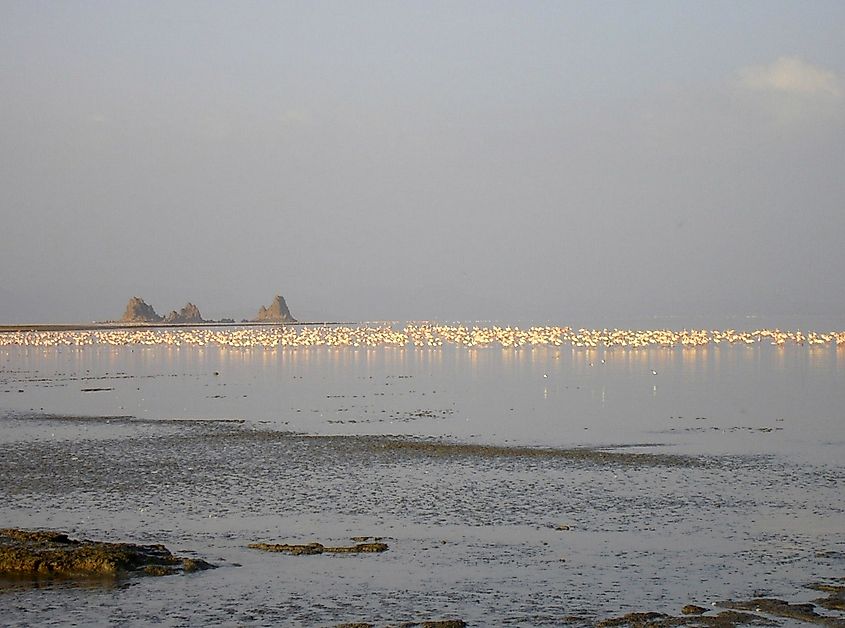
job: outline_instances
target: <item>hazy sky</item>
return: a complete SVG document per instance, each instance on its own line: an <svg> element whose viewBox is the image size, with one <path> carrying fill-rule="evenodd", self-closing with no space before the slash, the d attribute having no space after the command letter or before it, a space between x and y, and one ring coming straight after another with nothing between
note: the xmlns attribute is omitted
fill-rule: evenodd
<svg viewBox="0 0 845 628"><path fill-rule="evenodd" d="M298 318L341 320L400 318L543 320L658 314L841 313L845 306L845 2L728 2L373 2L45 2L0 0L0 322L82 321L118 317L130 295L139 295L163 314L192 300L207 317L250 316L280 292Z"/></svg>

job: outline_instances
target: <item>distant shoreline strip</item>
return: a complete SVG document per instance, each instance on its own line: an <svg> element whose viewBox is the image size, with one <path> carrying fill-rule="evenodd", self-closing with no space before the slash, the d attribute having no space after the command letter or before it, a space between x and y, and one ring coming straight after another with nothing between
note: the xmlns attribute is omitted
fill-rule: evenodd
<svg viewBox="0 0 845 628"><path fill-rule="evenodd" d="M0 346L65 347L106 346L144 346L191 347L214 346L230 348L367 347L394 347L433 348L447 346L471 348L498 347L504 348L559 347L588 348L705 347L713 345L750 345L845 346L845 331L818 332L814 331L785 331L777 329L760 329L752 331L720 330L668 330L574 329L564 326L535 326L524 329L508 326L479 326L420 324L409 324L400 329L389 326L314 324L307 325L98 327L83 329L0 329Z"/></svg>

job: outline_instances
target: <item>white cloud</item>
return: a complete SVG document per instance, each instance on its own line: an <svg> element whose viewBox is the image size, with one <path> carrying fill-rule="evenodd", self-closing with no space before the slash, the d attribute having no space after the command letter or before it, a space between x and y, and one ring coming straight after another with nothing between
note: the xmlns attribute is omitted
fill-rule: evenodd
<svg viewBox="0 0 845 628"><path fill-rule="evenodd" d="M834 71L814 65L794 56L782 56L770 64L751 66L740 69L734 77L734 103L746 112L753 124L772 124L779 134L785 131L805 134L815 130L826 134L833 128L842 129L845 125L845 80Z"/></svg>
<svg viewBox="0 0 845 628"><path fill-rule="evenodd" d="M747 89L754 91L762 91L809 96L815 96L840 100L843 96L843 81L836 73L810 64L797 57L783 56L768 65L749 66L739 71L740 83Z"/></svg>

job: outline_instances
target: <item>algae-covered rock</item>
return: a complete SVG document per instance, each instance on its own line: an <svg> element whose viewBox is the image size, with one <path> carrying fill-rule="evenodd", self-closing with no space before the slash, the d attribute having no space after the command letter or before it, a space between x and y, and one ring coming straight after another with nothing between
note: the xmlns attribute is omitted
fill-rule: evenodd
<svg viewBox="0 0 845 628"><path fill-rule="evenodd" d="M64 577L75 578L98 577L114 577L131 574L159 576L195 571L214 567L205 560L175 556L163 545L144 545L70 539L64 532L10 529L0 529L0 576L33 577Z"/></svg>
<svg viewBox="0 0 845 628"><path fill-rule="evenodd" d="M742 612L734 610L725 610L714 616L690 615L679 617L657 612L632 612L620 617L612 618L600 621L596 625L602 628L611 627L646 628L672 628L684 626L699 628L734 628L742 626L775 626L779 624L764 617L751 613Z"/></svg>
<svg viewBox="0 0 845 628"><path fill-rule="evenodd" d="M737 626L776 626L780 624L767 618L751 613L732 610L720 611L715 617L699 617L697 621L706 622L697 625L704 626L711 626L714 628L733 628Z"/></svg>
<svg viewBox="0 0 845 628"><path fill-rule="evenodd" d="M815 605L811 603L791 603L775 598L755 598L747 601L728 601L717 603L721 607L738 610L759 612L809 623L828 623L828 618L822 616L815 612Z"/></svg>
<svg viewBox="0 0 845 628"><path fill-rule="evenodd" d="M779 626L784 619L796 624L814 624L837 628L845 628L845 618L835 614L821 614L816 611L816 606L835 612L843 610L845 599L845 585L823 583L807 584L808 588L828 593L828 597L819 599L812 603L792 603L778 598L755 598L747 600L729 600L715 603L715 606L725 609L714 615L704 615L709 609L689 603L681 609L683 616L679 617L657 612L634 612L600 621L596 625L600 627L622 626L632 628L673 628L679 626L688 626L696 628L733 628L741 626Z"/></svg>
<svg viewBox="0 0 845 628"><path fill-rule="evenodd" d="M663 613L653 612L632 612L620 617L612 618L598 622L597 626L601 628L620 626L647 626L656 625L655 622L673 618Z"/></svg>
<svg viewBox="0 0 845 628"><path fill-rule="evenodd" d="M705 613L708 609L697 605L691 604L686 604L681 610L682 614L687 615L699 615Z"/></svg>
<svg viewBox="0 0 845 628"><path fill-rule="evenodd" d="M365 543L358 543L353 546L328 547L324 548L324 552L335 553L377 553L385 551L388 549L388 544L381 542L369 542Z"/></svg>
<svg viewBox="0 0 845 628"><path fill-rule="evenodd" d="M399 628L465 628L467 623L459 619L449 619L445 620L430 620L419 622L405 622L398 624L394 624ZM366 622L354 622L352 623L345 623L336 625L335 628L374 628L374 624Z"/></svg>
<svg viewBox="0 0 845 628"><path fill-rule="evenodd" d="M388 548L387 544L382 542L376 542L358 543L352 546L343 546L329 547L319 543L315 542L304 544L275 544L259 542L248 544L249 548L272 552L288 553L294 555L313 555L327 553L376 553L386 551Z"/></svg>
<svg viewBox="0 0 845 628"><path fill-rule="evenodd" d="M815 603L828 610L839 611L845 611L845 586L841 585L834 585L822 583L808 585L808 588L828 593L828 597L815 599Z"/></svg>
<svg viewBox="0 0 845 628"><path fill-rule="evenodd" d="M252 543L247 546L253 549L258 549L263 551L272 552L287 553L293 555L311 555L322 554L325 549L323 545L319 543L297 544L281 544L259 543Z"/></svg>

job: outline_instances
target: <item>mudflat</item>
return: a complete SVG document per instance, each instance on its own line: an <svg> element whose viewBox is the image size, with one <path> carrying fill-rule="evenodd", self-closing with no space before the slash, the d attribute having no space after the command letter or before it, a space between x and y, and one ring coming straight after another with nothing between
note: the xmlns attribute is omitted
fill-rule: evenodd
<svg viewBox="0 0 845 628"><path fill-rule="evenodd" d="M17 577L0 585L5 620L14 625L52 622L202 624L394 625L460 621L470 625L739 625L743 622L840 625L845 558L841 487L845 484L838 408L844 407L839 349L755 346L748 348L611 351L416 349L254 349L131 347L37 347L0 349L0 478L0 518L6 527L103 542L165 547L175 557L207 561L218 568L184 574L178 562L172 575L152 579L135 570L120 578Z"/></svg>

